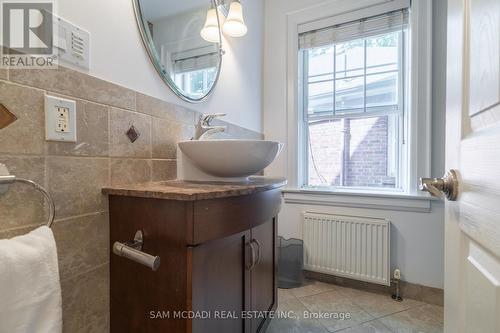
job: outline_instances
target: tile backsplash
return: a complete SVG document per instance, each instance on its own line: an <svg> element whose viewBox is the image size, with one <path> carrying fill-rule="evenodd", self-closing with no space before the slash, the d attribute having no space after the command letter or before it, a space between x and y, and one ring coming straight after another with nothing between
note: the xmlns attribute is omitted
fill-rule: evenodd
<svg viewBox="0 0 500 333"><path fill-rule="evenodd" d="M191 138L194 133L194 126L199 114L186 108L157 99L71 69L61 67L56 70L0 70L0 102L17 116L18 120L0 131L0 163L7 165L11 172L17 176L31 179L45 186L54 197L56 204L56 221L53 228L57 244L63 293L63 310L64 332L109 332L109 234L107 198L101 194L101 188L108 185L176 179L176 145L178 141ZM14 184L10 191L0 197L0 239L8 238L28 232L45 221L47 214L43 199L36 191L22 184ZM76 100L78 143L45 142L44 99L45 94ZM261 134L224 122L228 128L227 133L233 137L260 139ZM132 144L125 134L132 124L140 133L139 138Z"/></svg>

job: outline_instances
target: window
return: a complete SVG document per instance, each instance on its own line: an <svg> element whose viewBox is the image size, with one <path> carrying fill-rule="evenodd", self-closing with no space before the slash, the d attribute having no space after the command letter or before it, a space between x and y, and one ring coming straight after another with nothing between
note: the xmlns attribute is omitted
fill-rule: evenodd
<svg viewBox="0 0 500 333"><path fill-rule="evenodd" d="M301 186L309 188L366 188L390 190L403 190L407 164L405 160L407 155L404 139L406 96L405 78L407 69L405 56L407 11L398 11L326 29L301 34L299 38L299 90L302 102L301 133L302 157L299 162L303 177Z"/></svg>
<svg viewBox="0 0 500 333"><path fill-rule="evenodd" d="M196 96L201 97L205 95L206 91L212 86L217 74L217 67L212 67L210 68L204 69L179 73L175 73L174 78L177 85L186 93L192 96Z"/></svg>
<svg viewBox="0 0 500 333"><path fill-rule="evenodd" d="M217 76L217 70L219 58L217 49L212 45L209 46L202 47L174 53L169 56L168 64L174 74L174 80L177 86L179 87L187 94L194 97L203 97L213 84Z"/></svg>

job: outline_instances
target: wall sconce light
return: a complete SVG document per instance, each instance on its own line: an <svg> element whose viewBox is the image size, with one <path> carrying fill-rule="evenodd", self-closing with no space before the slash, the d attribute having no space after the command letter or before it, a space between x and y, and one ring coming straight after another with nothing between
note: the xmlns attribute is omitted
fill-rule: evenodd
<svg viewBox="0 0 500 333"><path fill-rule="evenodd" d="M239 0L231 2L229 12L225 21L223 25L223 32L227 35L233 37L240 37L245 36L248 30L244 22L243 13L243 9L241 4Z"/></svg>
<svg viewBox="0 0 500 333"><path fill-rule="evenodd" d="M219 27L217 19L217 10L219 11L219 17L221 21L222 31L225 35L232 37L241 37L247 34L248 29L244 22L243 13L243 9L240 0L235 0L230 3L229 11L223 1L216 0L217 8L212 7L208 10L205 24L200 33L203 39L209 42L215 43L219 42ZM222 10L217 9L222 6ZM223 14L227 12L227 16Z"/></svg>
<svg viewBox="0 0 500 333"><path fill-rule="evenodd" d="M216 9L212 7L208 10L205 23L203 27L200 32L201 37L205 40L212 43L216 43L220 42L220 36L219 27Z"/></svg>

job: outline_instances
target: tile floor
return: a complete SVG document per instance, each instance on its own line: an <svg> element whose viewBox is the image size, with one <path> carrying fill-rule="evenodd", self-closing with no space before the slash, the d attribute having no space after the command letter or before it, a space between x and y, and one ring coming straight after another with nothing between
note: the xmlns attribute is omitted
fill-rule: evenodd
<svg viewBox="0 0 500 333"><path fill-rule="evenodd" d="M311 281L301 288L291 289L278 289L278 310L282 313L293 313L293 318L281 318L272 320L266 333L327 333L331 332L354 333L437 333L443 331L443 308L441 307L407 299L402 302L395 302L389 296L352 289L315 281ZM329 314L334 318L310 318L309 314ZM344 319L338 318L343 315Z"/></svg>

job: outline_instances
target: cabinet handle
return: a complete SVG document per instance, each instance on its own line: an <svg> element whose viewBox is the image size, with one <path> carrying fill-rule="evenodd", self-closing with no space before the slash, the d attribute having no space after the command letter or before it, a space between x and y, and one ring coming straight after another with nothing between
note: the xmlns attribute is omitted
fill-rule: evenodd
<svg viewBox="0 0 500 333"><path fill-rule="evenodd" d="M260 265L259 264L261 260L261 245L258 240L254 239L253 238L253 242L257 245L257 257L255 262L254 267L258 265Z"/></svg>
<svg viewBox="0 0 500 333"><path fill-rule="evenodd" d="M248 269L246 270L252 270L254 266L255 260L255 249L252 241L251 241L246 244L250 247L251 253L251 257L250 264L247 264L246 268Z"/></svg>
<svg viewBox="0 0 500 333"><path fill-rule="evenodd" d="M260 263L261 257L260 243L255 239L252 239L248 244L251 250L251 264L246 266L248 270L252 270ZM257 246L257 252L254 245L255 243Z"/></svg>

